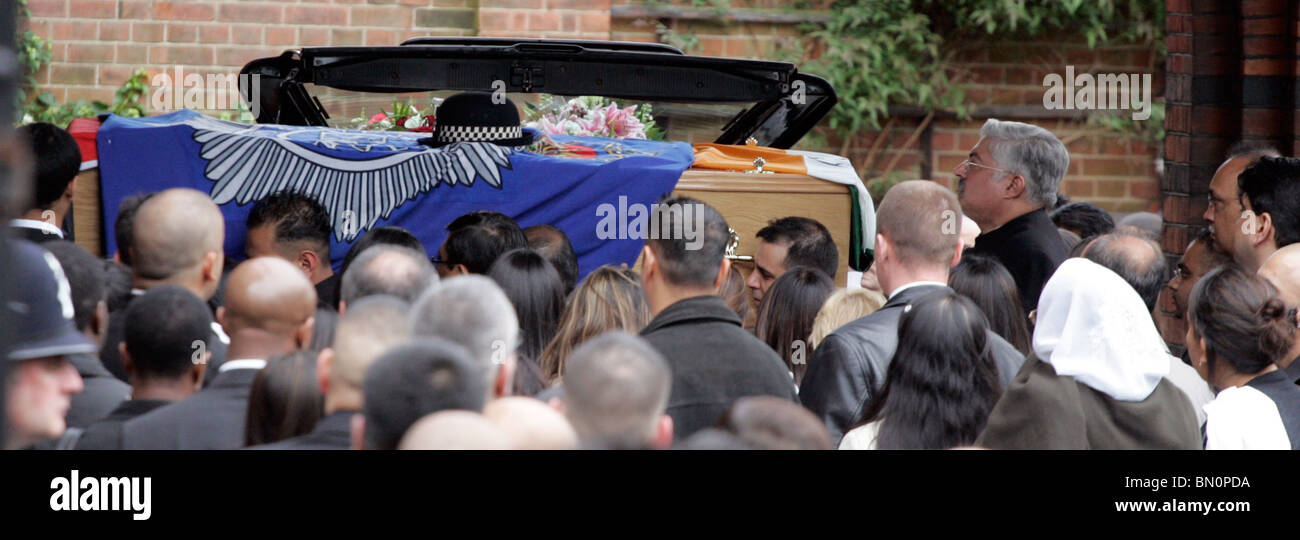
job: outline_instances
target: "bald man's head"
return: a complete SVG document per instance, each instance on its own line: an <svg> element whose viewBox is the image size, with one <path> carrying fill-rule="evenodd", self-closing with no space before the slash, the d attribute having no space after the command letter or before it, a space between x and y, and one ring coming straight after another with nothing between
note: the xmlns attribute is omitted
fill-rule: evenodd
<svg viewBox="0 0 1300 540"><path fill-rule="evenodd" d="M220 279L224 232L224 219L216 205L207 195L193 189L177 188L163 191L150 198L139 207L132 222L132 268L138 278L151 281L191 281L206 269L215 265L216 279ZM210 289L204 297L210 297L217 285L213 282Z"/></svg>
<svg viewBox="0 0 1300 540"><path fill-rule="evenodd" d="M398 450L505 450L512 449L509 436L499 428L481 415L470 411L450 410L438 412L425 416L411 426L402 438Z"/></svg>
<svg viewBox="0 0 1300 540"><path fill-rule="evenodd" d="M239 332L253 330L279 337L292 337L301 331L303 325L314 316L317 299L315 288L302 272L285 260L273 257L260 257L246 261L235 268L227 281L225 303L221 311L222 324L234 340Z"/></svg>
<svg viewBox="0 0 1300 540"><path fill-rule="evenodd" d="M1257 273L1268 280L1277 288L1282 299L1288 307L1295 307L1300 306L1300 244L1292 244L1279 249L1266 259Z"/></svg>
<svg viewBox="0 0 1300 540"><path fill-rule="evenodd" d="M525 397L504 397L491 402L483 409L483 417L494 424L510 437L515 449L524 450L572 450L578 446L577 434L562 414L546 404L536 399Z"/></svg>
<svg viewBox="0 0 1300 540"><path fill-rule="evenodd" d="M1124 279L1142 298L1148 310L1153 310L1160 291L1166 283L1167 264L1159 245L1139 231L1133 231L1120 228L1110 233L1099 236L1086 247L1083 252L1084 257L1113 271Z"/></svg>

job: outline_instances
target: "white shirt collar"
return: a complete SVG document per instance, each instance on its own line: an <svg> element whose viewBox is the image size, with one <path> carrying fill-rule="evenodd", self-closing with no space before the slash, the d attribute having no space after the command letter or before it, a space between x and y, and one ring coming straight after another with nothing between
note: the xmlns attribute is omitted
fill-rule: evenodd
<svg viewBox="0 0 1300 540"><path fill-rule="evenodd" d="M948 287L946 283L934 281L916 281L901 286L895 289L888 297L891 300L901 292L907 289L919 286L930 285L935 285L944 287Z"/></svg>
<svg viewBox="0 0 1300 540"><path fill-rule="evenodd" d="M241 359L237 360L232 360L222 363L217 371L223 373L227 371L239 369L253 369L260 370L266 366L266 360L262 359Z"/></svg>
<svg viewBox="0 0 1300 540"><path fill-rule="evenodd" d="M43 221L24 219L15 219L10 221L10 226L40 230L48 234L56 235L60 238L64 238L63 231L57 227L53 225Z"/></svg>

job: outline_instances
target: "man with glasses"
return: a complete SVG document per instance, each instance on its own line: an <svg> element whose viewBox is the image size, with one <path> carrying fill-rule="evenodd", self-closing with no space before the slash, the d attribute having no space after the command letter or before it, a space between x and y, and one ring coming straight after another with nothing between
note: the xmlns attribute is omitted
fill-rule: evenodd
<svg viewBox="0 0 1300 540"><path fill-rule="evenodd" d="M989 119L981 129L981 137L968 156L954 171L958 178L958 194L962 211L976 222L981 232L970 252L986 254L999 260L1015 278L1026 314L1035 309L1043 285L1066 256L1067 250L1047 212L1056 201L1058 187L1068 167L1069 157L1065 146L1051 132L1034 125Z"/></svg>
<svg viewBox="0 0 1300 540"><path fill-rule="evenodd" d="M1203 217L1210 223L1215 245L1218 250L1231 255L1234 251L1234 244L1240 232L1240 223L1243 210L1238 183L1238 177L1246 168L1263 157L1280 157L1279 151L1269 146L1238 143L1229 149L1228 156L1216 171L1209 186L1208 205Z"/></svg>

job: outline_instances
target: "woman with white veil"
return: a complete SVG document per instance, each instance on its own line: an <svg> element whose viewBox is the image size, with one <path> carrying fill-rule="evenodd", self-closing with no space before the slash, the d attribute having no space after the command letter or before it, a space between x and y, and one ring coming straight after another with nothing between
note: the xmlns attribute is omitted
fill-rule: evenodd
<svg viewBox="0 0 1300 540"><path fill-rule="evenodd" d="M1188 398L1167 379L1169 368L1167 350L1139 295L1116 273L1084 258L1066 259L1045 285L1037 307L1037 321L1032 340L1032 353L996 405L976 445L1000 449L1198 449L1203 446L1196 415Z"/></svg>

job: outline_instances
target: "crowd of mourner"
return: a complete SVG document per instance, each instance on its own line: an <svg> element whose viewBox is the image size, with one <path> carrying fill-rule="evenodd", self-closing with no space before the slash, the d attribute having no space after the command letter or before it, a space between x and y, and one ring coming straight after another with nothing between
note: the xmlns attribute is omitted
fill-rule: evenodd
<svg viewBox="0 0 1300 540"><path fill-rule="evenodd" d="M947 449L1300 449L1300 348L1296 314L1300 301L1300 161L1263 146L1234 146L1211 179L1205 229L1172 247L1158 215L1136 214L1119 221L1094 204L1069 200L1058 191L1071 157L1055 134L1030 124L988 120L967 160L956 167L957 191L924 179L895 184L877 204L873 265L852 288L835 284L840 252L825 225L804 216L774 219L758 232L752 271L724 256L729 239L727 218L698 200L666 197L661 203L704 205L703 213L663 214L662 220L700 219L701 244L670 238L646 239L636 269L604 265L581 276L570 238L554 225L521 226L488 207L451 221L441 245L425 245L408 230L387 225L364 232L336 271L330 260L331 219L321 203L299 192L279 192L255 202L248 217L244 261L227 258L224 216L207 194L185 188L138 194L123 202L112 225L117 251L104 260L63 237L82 158L66 130L39 122L18 129L32 154L31 202L8 229L10 337L4 387L6 449ZM1176 339L1157 330L1166 315L1186 333ZM1183 251L1175 266L1163 250Z"/></svg>

